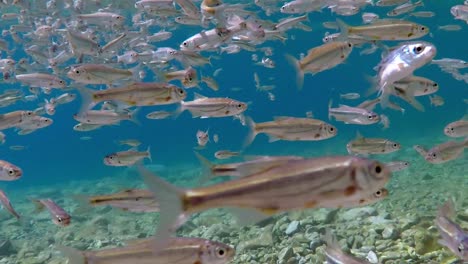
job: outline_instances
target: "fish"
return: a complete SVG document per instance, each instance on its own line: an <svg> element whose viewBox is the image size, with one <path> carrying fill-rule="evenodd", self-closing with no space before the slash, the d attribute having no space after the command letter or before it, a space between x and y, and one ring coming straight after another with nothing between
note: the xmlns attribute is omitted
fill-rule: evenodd
<svg viewBox="0 0 468 264"><path fill-rule="evenodd" d="M131 70L113 68L102 64L82 64L80 65L72 66L66 75L71 79L77 82L87 84L109 84L109 85L118 80L133 78L134 74Z"/></svg>
<svg viewBox="0 0 468 264"><path fill-rule="evenodd" d="M138 108L132 112L128 112L128 111L120 113L115 112L111 110L89 110L73 115L74 119L81 123L87 124L98 125L108 125L117 124L123 120L128 120L134 122L138 124L137 115Z"/></svg>
<svg viewBox="0 0 468 264"><path fill-rule="evenodd" d="M57 88L65 88L67 84L64 80L56 76L48 74L42 73L30 73L28 74L20 74L15 76L16 79L23 83L32 87Z"/></svg>
<svg viewBox="0 0 468 264"><path fill-rule="evenodd" d="M146 116L147 119L164 119L169 117L173 114L171 112L163 111L155 111L148 113Z"/></svg>
<svg viewBox="0 0 468 264"><path fill-rule="evenodd" d="M9 162L4 160L0 160L0 181L12 181L17 180L22 177L23 172L21 168Z"/></svg>
<svg viewBox="0 0 468 264"><path fill-rule="evenodd" d="M56 204L53 200L49 199L31 199L31 201L35 204L38 211L42 211L45 207L49 212L52 218L52 222L57 225L63 227L69 226L71 222L71 217L66 211Z"/></svg>
<svg viewBox="0 0 468 264"><path fill-rule="evenodd" d="M4 133L0 131L0 144L5 144L6 140L6 135Z"/></svg>
<svg viewBox="0 0 468 264"><path fill-rule="evenodd" d="M120 209L124 211L133 212L158 212L159 208L158 204L154 196L149 190L143 189L127 189L114 193L106 195L100 195L87 197L79 196L75 197L80 201L87 205L90 205L94 207L99 206L109 206Z"/></svg>
<svg viewBox="0 0 468 264"><path fill-rule="evenodd" d="M394 16L398 16L407 13L411 12L416 8L422 6L424 6L424 4L422 0L420 0L418 1L413 3L412 1L403 4L396 7L392 10L387 13L387 16L391 17Z"/></svg>
<svg viewBox="0 0 468 264"><path fill-rule="evenodd" d="M118 143L120 145L128 145L132 147L137 147L142 144L141 143L139 140L135 139L128 139L124 140L119 140Z"/></svg>
<svg viewBox="0 0 468 264"><path fill-rule="evenodd" d="M443 106L445 103L445 99L444 101L443 97L436 95L432 95L434 96L429 96L430 102L431 105L434 106L438 107L439 106Z"/></svg>
<svg viewBox="0 0 468 264"><path fill-rule="evenodd" d="M411 164L407 161L391 161L393 162L388 162L384 165L388 168L393 172L400 171L405 169L409 167L410 165Z"/></svg>
<svg viewBox="0 0 468 264"><path fill-rule="evenodd" d="M104 157L104 164L110 166L131 166L135 164L137 162L145 158L148 158L151 162L151 156L150 147L148 147L146 151L140 152L135 149L137 148L132 148L126 151L117 152L109 154Z"/></svg>
<svg viewBox="0 0 468 264"><path fill-rule="evenodd" d="M199 79L198 75L195 69L191 67L189 67L188 69L164 73L162 77L163 80L167 82L174 80L180 80L180 81L184 87L189 88L190 88L194 87L198 85Z"/></svg>
<svg viewBox="0 0 468 264"><path fill-rule="evenodd" d="M69 247L61 246L56 247L68 258L71 264L124 264L133 263L148 264L152 263L179 264L227 264L234 258L235 252L234 248L226 244L205 239L200 238L174 237L169 239L168 243L155 254L152 246L154 238L136 240L129 242L125 246L91 251L80 251Z"/></svg>
<svg viewBox="0 0 468 264"><path fill-rule="evenodd" d="M167 242L167 238L185 222L191 214L212 208L225 207L230 207L250 209L248 215L252 215L252 209L259 213L257 220L279 212L309 208L326 207L329 203L336 204L341 200L358 200L368 196L383 187L391 177L391 172L380 162L364 158L352 156L329 156L331 157L312 158L300 160L294 160L266 171L203 187L191 189L180 189L160 178L142 166L138 166L138 170L150 190L154 193L160 204L161 216L156 235L158 241L154 248L158 249Z"/></svg>
<svg viewBox="0 0 468 264"><path fill-rule="evenodd" d="M350 35L356 35L361 36L368 40L377 40L381 41L386 40L392 41L395 40L412 40L420 38L428 34L430 29L426 26L409 21L392 19L378 19L369 24L360 26L350 26L338 18L337 23L340 29L341 34L344 34L343 39Z"/></svg>
<svg viewBox="0 0 468 264"><path fill-rule="evenodd" d="M453 201L449 200L439 208L435 221L436 226L442 238L438 241L440 245L447 247L454 254L461 260L468 260L468 232L462 229L459 225L449 218L454 218L455 212Z"/></svg>
<svg viewBox="0 0 468 264"><path fill-rule="evenodd" d="M214 157L218 159L228 159L233 157L241 155L240 154L240 152L235 152L227 150L221 150L216 152L215 151Z"/></svg>
<svg viewBox="0 0 468 264"><path fill-rule="evenodd" d="M330 229L326 229L326 231L323 239L326 243L325 253L325 257L328 264L372 264L365 260L344 253L339 244L335 236L333 236Z"/></svg>
<svg viewBox="0 0 468 264"><path fill-rule="evenodd" d="M458 158L464 153L464 149L468 147L468 138L466 138L462 141L449 141L435 146L429 150L425 154L425 160L433 164L441 164Z"/></svg>
<svg viewBox="0 0 468 264"><path fill-rule="evenodd" d="M346 124L369 125L374 124L380 121L379 115L372 111L366 109L359 106L353 107L341 104L338 108L332 108L332 100L329 103L329 112L328 116L331 121L332 116L335 120L344 122Z"/></svg>
<svg viewBox="0 0 468 264"><path fill-rule="evenodd" d="M129 106L142 106L165 105L178 103L186 98L187 94L185 90L172 84L164 83L145 83L137 82L125 86L96 91L82 87L78 88L83 100L82 105L82 109L88 109L96 104L105 101L116 101L124 103Z"/></svg>
<svg viewBox="0 0 468 264"><path fill-rule="evenodd" d="M238 101L233 99L227 98L209 98L202 95L195 93L195 100L189 102L181 101L180 107L177 109L175 114L177 115L186 110L190 111L193 118L199 117L204 118L223 117L239 115L246 111L248 107L246 103Z"/></svg>
<svg viewBox="0 0 468 264"><path fill-rule="evenodd" d="M347 150L349 154L360 154L364 155L375 154L385 154L394 152L400 150L401 147L399 143L387 139L381 138L364 138L361 134L357 133L357 135L355 139L349 142L346 146Z"/></svg>
<svg viewBox="0 0 468 264"><path fill-rule="evenodd" d="M21 218L19 214L16 212L11 204L11 203L6 194L3 190L0 190L0 202L4 208L6 208L15 218L19 219Z"/></svg>
<svg viewBox="0 0 468 264"><path fill-rule="evenodd" d="M415 41L406 43L399 46L388 54L379 64L377 67L378 71L377 80L377 88L380 98L380 103L383 108L389 105L388 98L392 92L394 83L407 77L413 75L414 71L428 63L433 59L437 52L436 47L430 43L422 41Z"/></svg>
<svg viewBox="0 0 468 264"><path fill-rule="evenodd" d="M73 130L83 132L95 130L100 128L104 125L98 124L93 124L79 123L75 125L74 124Z"/></svg>
<svg viewBox="0 0 468 264"><path fill-rule="evenodd" d="M304 74L309 73L313 74L313 75L328 69L330 69L340 64L345 61L353 49L353 45L347 41L337 41L333 42L329 42L317 47L310 49L305 57L299 60L288 54L285 55L288 62L293 65L296 71L296 79L298 88L302 90L304 79Z"/></svg>
<svg viewBox="0 0 468 264"><path fill-rule="evenodd" d="M209 180L216 177L232 176L235 177L242 177L259 173L272 169L277 166L282 165L292 160L301 160L305 157L297 156L255 156L249 160L242 162L237 163L219 164L214 164L197 152L194 152L197 158L200 162L202 166L203 176L204 174L204 180Z"/></svg>
<svg viewBox="0 0 468 264"><path fill-rule="evenodd" d="M244 146L248 146L255 138L257 134L264 133L269 136L269 142L274 142L279 140L296 141L316 141L328 139L336 136L338 132L336 127L318 119L290 117L286 116L278 116L272 121L260 123L255 123L251 118L247 118L247 124L250 128L250 132L245 141Z"/></svg>
<svg viewBox="0 0 468 264"><path fill-rule="evenodd" d="M199 130L197 131L196 136L198 147L199 148L204 148L207 144L209 141L209 129L205 131Z"/></svg>
<svg viewBox="0 0 468 264"><path fill-rule="evenodd" d="M467 121L465 117L463 119L449 123L444 128L444 134L450 137L455 137L453 138L460 137L468 137L468 119Z"/></svg>
<svg viewBox="0 0 468 264"><path fill-rule="evenodd" d="M340 98L343 99L353 100L358 99L360 98L360 94L356 93L347 93L345 94L340 94Z"/></svg>

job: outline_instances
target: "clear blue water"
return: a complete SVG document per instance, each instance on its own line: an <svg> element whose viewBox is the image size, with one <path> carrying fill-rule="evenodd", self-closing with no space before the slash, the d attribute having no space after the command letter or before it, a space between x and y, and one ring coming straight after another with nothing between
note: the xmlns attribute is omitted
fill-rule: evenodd
<svg viewBox="0 0 468 264"><path fill-rule="evenodd" d="M221 137L218 145L211 141L201 153L212 161L214 152L221 149L237 150L242 146L249 129L230 117L204 119L192 118L187 110L176 119L156 120L144 119L147 113L157 110L174 110L175 106L142 107L138 115L139 125L124 120L119 126L109 126L90 132L75 132L72 127L77 123L72 116L80 109L81 101L79 97L75 102L59 106L53 118L55 124L25 136L19 136L12 130L4 131L7 136L7 142L0 146L0 157L23 168L23 177L17 181L0 183L0 188L6 188L11 192L24 187L43 187L80 180L98 180L104 177L113 177L126 169L103 165L103 157L110 153L127 149L115 143L119 140L133 138L142 141L141 150L151 147L153 163L163 165L168 168L183 167L187 164L196 168L199 164L193 153L196 142L195 135L197 131L209 129L210 135L217 134ZM279 41L269 41L257 47L273 47L274 54L270 57L276 62L276 68L270 69L256 65L251 61L251 54L257 54L262 59L262 51L253 52L244 51L230 55L213 52L202 52L204 56L214 56L211 66L196 67L197 71L209 76L218 68L223 69L215 79L221 88L216 93L205 86L200 90L196 88L189 90L188 100L192 100L194 91L209 97L227 97L251 103L245 113L257 122L269 121L275 116L288 116L305 117L306 111L312 111L315 118L327 121L329 100L333 99L334 107L340 103L355 105L368 98L364 96L370 85L366 78L377 74L373 69L381 59L380 50L370 55L361 55L356 47L346 62L334 68L314 75L306 75L303 89L299 92L295 83L295 70L285 61L284 54L290 54L296 57L321 44L325 32L336 32L322 27L321 22L334 21L337 16L328 10L309 13L311 32L294 29L287 31L288 40L283 43ZM384 137L400 142L403 149L399 152L415 159L422 159L411 147L417 144L429 147L450 139L442 134L444 126L450 122L460 119L467 111L467 105L462 99L468 98L467 83L453 79L451 75L442 71L435 65L427 65L416 71L414 75L427 77L439 83L440 89L437 94L445 99L445 105L431 108L428 97L417 98L426 108L426 112L419 112L399 99L394 99L406 109L405 114L388 109L382 110L378 107L377 112L387 115L391 121L390 128L382 130L380 125L363 126L349 125L334 121L329 122L338 128L339 133L336 137L320 142L296 142L280 141L269 144L266 135L259 135L243 154L249 155L256 154L272 155L291 154L314 156L345 154L347 142L355 137L357 131L367 137ZM453 19L449 8L464 1L427 1L417 11L426 10L435 12L437 16L430 18L407 18L431 28L431 34L420 39L433 43L438 51L435 59L448 58L468 59L468 25L462 21ZM172 47L177 49L182 41L203 29L196 26L178 26L173 32L173 38L156 44L157 47ZM276 87L272 92L277 100L270 101L266 93L256 91L253 75L256 71L264 85L273 83ZM34 110L38 102L20 102L14 105L0 109L1 114L16 110ZM23 50L25 46L15 44L10 37L5 37L15 49L12 58L17 60L26 56ZM343 101L339 99L339 93L359 92L364 98L354 101ZM449 32L438 30L438 25L456 24L463 28L459 31ZM391 9L368 6L363 11L376 13L383 16ZM361 25L360 14L341 18L351 25ZM268 17L260 11L259 18L275 21L288 16L278 13ZM0 90L16 88L26 90L26 86L1 83ZM26 150L14 151L8 148L13 145L25 145ZM127 20L131 21L131 14L126 10L112 10L126 15ZM465 154L457 164L466 165L467 158ZM12 24L0 21L0 28L7 28ZM69 84L73 88L73 81L62 76ZM388 41L386 45L393 46L399 43ZM398 153L383 159L398 158ZM84 136L91 136L91 140L80 140ZM55 90L52 95L59 95L61 91ZM152 33L160 30L155 26ZM466 169L462 176L468 177ZM239 86L241 91L232 91ZM440 165L450 167L452 163ZM144 81L153 81L149 77ZM6 58L4 51L1 57ZM431 170L431 164L426 169Z"/></svg>

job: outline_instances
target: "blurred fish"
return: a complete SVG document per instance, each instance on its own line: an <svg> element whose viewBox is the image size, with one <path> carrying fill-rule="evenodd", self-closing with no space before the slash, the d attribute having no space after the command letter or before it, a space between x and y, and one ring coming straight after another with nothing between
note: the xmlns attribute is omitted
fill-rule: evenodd
<svg viewBox="0 0 468 264"><path fill-rule="evenodd" d="M331 230L327 229L326 228L326 232L324 236L324 239L327 245L325 249L325 257L328 264L372 264L365 260L354 257L343 252L335 236L332 235Z"/></svg>
<svg viewBox="0 0 468 264"><path fill-rule="evenodd" d="M353 100L358 99L360 98L360 94L356 93L347 93L345 94L340 94L340 98L343 99Z"/></svg>
<svg viewBox="0 0 468 264"><path fill-rule="evenodd" d="M113 68L102 64L80 64L82 65L72 66L67 73L67 76L77 82L87 84L106 84L110 85L117 80L128 79L132 78L135 74L130 70Z"/></svg>
<svg viewBox="0 0 468 264"><path fill-rule="evenodd" d="M198 146L196 147L200 148L204 148L207 144L209 141L209 129L205 131L199 130L197 131L196 136Z"/></svg>
<svg viewBox="0 0 468 264"><path fill-rule="evenodd" d="M409 167L410 163L406 161L393 161L385 164L385 166L391 170L393 172L400 171L405 169Z"/></svg>
<svg viewBox="0 0 468 264"><path fill-rule="evenodd" d="M92 124L80 123L78 124L77 124L72 128L76 131L84 132L89 131L95 130L102 127L104 125L96 124Z"/></svg>
<svg viewBox="0 0 468 264"><path fill-rule="evenodd" d="M58 246L59 250L68 257L70 263L77 264L103 264L107 263L118 264L139 263L144 264L155 263L200 264L228 264L234 257L235 253L235 249L228 245L200 238L193 238L175 237L169 239L164 247L155 252L153 246L154 242L154 238L136 240L128 242L126 246L90 251L81 251L71 248L63 246Z"/></svg>
<svg viewBox="0 0 468 264"><path fill-rule="evenodd" d="M127 145L133 147L137 147L142 144L141 143L139 140L135 139L129 139L125 140L119 140L118 143L120 145Z"/></svg>
<svg viewBox="0 0 468 264"><path fill-rule="evenodd" d="M402 4L408 1L406 0L379 0L374 4L377 6L392 6Z"/></svg>
<svg viewBox="0 0 468 264"><path fill-rule="evenodd" d="M438 27L439 30L450 31L458 31L462 29L461 26L452 24L448 24L450 25L443 25Z"/></svg>
<svg viewBox="0 0 468 264"><path fill-rule="evenodd" d="M346 146L347 150L349 154L361 154L365 155L374 154L385 154L394 152L400 150L401 147L399 143L391 141L387 139L379 138L365 138L358 133L355 139L349 142Z"/></svg>
<svg viewBox="0 0 468 264"><path fill-rule="evenodd" d="M195 69L191 67L189 67L188 69L164 73L162 76L163 81L167 82L169 81L176 80L180 80L180 81L184 87L189 88L190 88L194 87L198 85L199 79L198 75Z"/></svg>
<svg viewBox="0 0 468 264"><path fill-rule="evenodd" d="M438 243L448 248L454 254L459 258L466 261L468 260L468 232L463 230L458 224L451 220L455 215L455 211L454 207L453 202L449 199L444 205L439 208L437 216L435 220L436 225L442 238Z"/></svg>
<svg viewBox="0 0 468 264"><path fill-rule="evenodd" d="M429 97L430 99L430 104L433 106L437 106L435 107L442 106L445 104L445 101L441 96L435 95Z"/></svg>
<svg viewBox="0 0 468 264"><path fill-rule="evenodd" d="M435 15L435 13L431 11L421 11L417 12L414 12L410 14L410 16L419 17L427 18L434 17ZM440 30L440 27L439 28Z"/></svg>
<svg viewBox="0 0 468 264"><path fill-rule="evenodd" d="M3 190L0 190L0 203L2 204L3 208L6 208L12 215L18 219L20 219L20 215L16 212L11 204L11 203L7 196Z"/></svg>
<svg viewBox="0 0 468 264"><path fill-rule="evenodd" d="M155 112L151 112L146 115L146 118L151 119L164 119L169 117L173 114L171 112L163 111L153 111Z"/></svg>
<svg viewBox="0 0 468 264"><path fill-rule="evenodd" d="M49 199L31 199L31 201L35 204L38 211L42 211L45 207L49 212L52 218L52 221L57 225L63 227L68 226L71 222L71 217L66 211L56 204L53 200Z"/></svg>
<svg viewBox="0 0 468 264"><path fill-rule="evenodd" d="M215 151L214 157L218 159L228 159L233 157L241 155L240 154L240 152L235 152L227 150L221 150L216 152Z"/></svg>
<svg viewBox="0 0 468 264"><path fill-rule="evenodd" d="M72 117L79 122L86 124L101 125L110 125L117 124L123 120L128 120L133 122L138 123L137 119L137 115L138 108L132 112L127 112L117 113L111 110L89 110L82 113L76 114Z"/></svg>
<svg viewBox="0 0 468 264"><path fill-rule="evenodd" d="M21 145L12 145L14 146L10 146L9 149L17 151L20 151L26 149L26 147Z"/></svg>
<svg viewBox="0 0 468 264"><path fill-rule="evenodd" d="M443 163L459 158L464 153L464 149L468 147L468 137L462 141L449 141L435 146L426 152L425 156L425 160L431 163L435 164L439 164Z"/></svg>
<svg viewBox="0 0 468 264"><path fill-rule="evenodd" d="M396 7L392 10L387 13L387 16L393 17L391 16L398 16L407 13L411 12L416 8L424 5L422 0L420 0L414 3L410 1Z"/></svg>
<svg viewBox="0 0 468 264"><path fill-rule="evenodd" d="M0 181L11 181L19 179L22 175L23 174L22 169L13 164L9 162L4 160L0 160Z"/></svg>
<svg viewBox="0 0 468 264"><path fill-rule="evenodd" d="M4 144L6 141L6 135L4 133L0 131L0 144Z"/></svg>
<svg viewBox="0 0 468 264"><path fill-rule="evenodd" d="M444 127L444 134L450 137L467 137L468 135L468 116L466 117L465 117L460 120L450 123Z"/></svg>
<svg viewBox="0 0 468 264"><path fill-rule="evenodd" d="M203 82L211 89L215 91L218 91L219 89L219 85L213 78L209 77L203 76L201 80Z"/></svg>
<svg viewBox="0 0 468 264"><path fill-rule="evenodd" d="M298 156L255 156L251 159L247 161L237 163L223 164L215 164L211 162L197 152L194 153L202 165L203 167L203 172L205 180L208 180L215 177L228 176L241 177L255 174L263 172L271 169L275 167L286 163L292 160L301 160L305 158Z"/></svg>
<svg viewBox="0 0 468 264"><path fill-rule="evenodd" d="M265 214L269 215L285 211L309 208L325 207L329 204L339 204L340 200L357 200L367 197L384 186L390 178L391 172L379 162L362 158L349 156L341 157L328 157L290 161L284 164L263 172L208 186L189 190L179 189L140 166L139 171L151 191L158 197L165 197L160 201L161 216L156 236L158 239L157 248L167 243L167 238L185 222L191 214L212 208L221 207L227 207L250 208L263 213L256 218L264 218ZM252 220L252 211L248 210L251 217L245 216Z"/></svg>
<svg viewBox="0 0 468 264"><path fill-rule="evenodd" d="M151 158L150 147L148 147L146 151L142 152L137 151L135 147L129 150L113 153L105 156L104 160L104 164L110 166L131 166L135 164L137 162L145 158L148 158L151 162Z"/></svg>
<svg viewBox="0 0 468 264"><path fill-rule="evenodd" d="M127 189L116 193L105 195L100 195L87 197L77 196L76 198L81 201L83 201L86 205L97 206L109 206L120 209L125 211L134 212L158 212L159 208L158 204L153 194L149 190L141 189Z"/></svg>
<svg viewBox="0 0 468 264"><path fill-rule="evenodd" d="M58 77L53 75L41 73L31 73L29 74L24 74L16 75L15 78L21 82L32 87L54 88L63 88L67 85L65 81Z"/></svg>

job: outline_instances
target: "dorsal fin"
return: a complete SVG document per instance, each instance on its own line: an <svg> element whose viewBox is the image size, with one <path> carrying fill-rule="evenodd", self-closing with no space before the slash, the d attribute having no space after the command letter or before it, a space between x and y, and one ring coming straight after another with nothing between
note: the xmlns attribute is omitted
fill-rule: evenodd
<svg viewBox="0 0 468 264"><path fill-rule="evenodd" d="M194 93L194 99L196 100L199 99L203 99L208 97L202 95L198 93Z"/></svg>

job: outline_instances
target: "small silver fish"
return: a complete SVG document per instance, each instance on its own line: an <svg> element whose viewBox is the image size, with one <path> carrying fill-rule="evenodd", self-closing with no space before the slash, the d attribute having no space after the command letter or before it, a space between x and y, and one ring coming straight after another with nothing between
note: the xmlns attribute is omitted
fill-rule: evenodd
<svg viewBox="0 0 468 264"><path fill-rule="evenodd" d="M11 163L4 160L0 160L0 181L11 181L19 179L22 175L23 174L22 169L15 165Z"/></svg>
<svg viewBox="0 0 468 264"><path fill-rule="evenodd" d="M52 218L52 220L56 225L64 227L69 225L71 222L71 217L66 211L56 204L53 200L49 199L32 199L31 201L35 203L37 210L41 211L45 208L48 210Z"/></svg>
<svg viewBox="0 0 468 264"><path fill-rule="evenodd" d="M435 220L436 225L442 238L439 242L441 245L446 247L462 260L468 260L468 232L463 230L460 226L449 218L453 218L455 214L454 206L452 201L448 200L444 205L440 207L437 216Z"/></svg>

